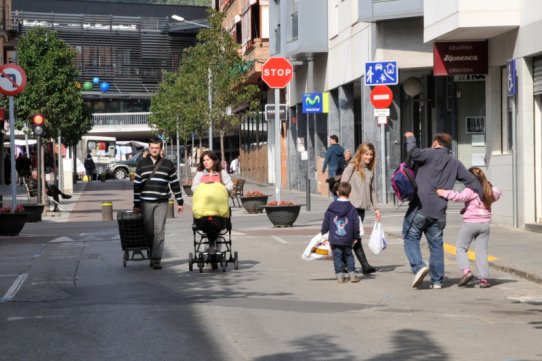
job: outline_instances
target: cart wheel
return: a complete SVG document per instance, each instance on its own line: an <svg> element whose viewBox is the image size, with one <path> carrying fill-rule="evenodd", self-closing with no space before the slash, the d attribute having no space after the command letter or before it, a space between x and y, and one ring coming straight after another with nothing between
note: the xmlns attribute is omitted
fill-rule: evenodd
<svg viewBox="0 0 542 361"><path fill-rule="evenodd" d="M125 251L123 257L123 266L126 267L128 259L128 253L129 252Z"/></svg>
<svg viewBox="0 0 542 361"><path fill-rule="evenodd" d="M193 271L193 265L194 263L193 254L194 253L190 252L188 257L188 261L189 271Z"/></svg>
<svg viewBox="0 0 542 361"><path fill-rule="evenodd" d="M234 253L234 269L237 270L239 269L238 258L238 254L236 250Z"/></svg>

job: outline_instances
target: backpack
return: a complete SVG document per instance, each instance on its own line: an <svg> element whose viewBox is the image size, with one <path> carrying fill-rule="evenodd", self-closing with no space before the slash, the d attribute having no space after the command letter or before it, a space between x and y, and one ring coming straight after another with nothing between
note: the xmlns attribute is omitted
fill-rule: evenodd
<svg viewBox="0 0 542 361"><path fill-rule="evenodd" d="M393 173L391 177L391 184L397 198L402 201L411 200L415 195L417 190L417 186L415 180L415 173L411 166L407 163L408 159L407 162L402 162L399 166Z"/></svg>

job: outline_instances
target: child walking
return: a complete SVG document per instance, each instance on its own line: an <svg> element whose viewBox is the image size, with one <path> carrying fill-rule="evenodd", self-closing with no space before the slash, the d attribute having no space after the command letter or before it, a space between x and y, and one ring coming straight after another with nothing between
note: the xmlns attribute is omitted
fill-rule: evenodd
<svg viewBox="0 0 542 361"><path fill-rule="evenodd" d="M351 187L349 183L345 182L340 182L337 192L338 199L332 202L325 213L321 231L322 234L329 232L328 240L331 246L333 257L335 273L339 283L344 283L348 281L348 277L344 272L344 268L348 271L350 282L354 283L361 281L355 270L355 264L352 249L353 241L359 237L359 230L360 224L358 214L355 207L350 203L349 198Z"/></svg>
<svg viewBox="0 0 542 361"><path fill-rule="evenodd" d="M465 206L461 211L464 222L460 230L456 244L457 249L456 254L456 261L459 267L462 271L462 277L457 286L466 286L474 277L469 266L469 262L467 253L470 245L474 239L476 256L475 262L479 275L479 288L487 288L491 286L489 279L488 244L490 231L491 209L492 203L498 200L501 195L501 191L490 183L481 169L477 167L472 167L468 170L479 180L483 190L483 199L480 199L479 195L469 188L466 188L460 193L449 190L438 189L437 194L442 197L449 200L459 202L465 202Z"/></svg>

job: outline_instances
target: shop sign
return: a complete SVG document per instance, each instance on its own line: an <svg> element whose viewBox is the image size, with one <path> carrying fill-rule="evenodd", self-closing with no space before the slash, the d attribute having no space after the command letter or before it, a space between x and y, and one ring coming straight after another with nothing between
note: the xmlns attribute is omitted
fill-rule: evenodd
<svg viewBox="0 0 542 361"><path fill-rule="evenodd" d="M437 42L433 44L434 65L433 76L449 76L465 74L488 74L488 45L487 41L468 41L466 42Z"/></svg>

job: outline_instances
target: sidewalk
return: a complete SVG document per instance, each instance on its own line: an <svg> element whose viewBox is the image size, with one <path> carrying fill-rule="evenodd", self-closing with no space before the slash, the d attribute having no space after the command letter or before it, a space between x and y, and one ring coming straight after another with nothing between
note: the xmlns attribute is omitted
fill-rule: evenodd
<svg viewBox="0 0 542 361"><path fill-rule="evenodd" d="M538 283L542 283L542 269L540 259L542 252L542 234L528 231L493 225L491 229L489 252L492 267L505 271ZM94 182L90 184L79 182L74 185L74 193L72 199L60 201L69 210L59 215L51 212L44 214L43 221L48 222L93 221L101 221L101 202L114 202L114 212L124 209L131 209L133 193L132 183L128 181L121 181L109 180L105 182ZM391 205L381 205L382 223L385 231L389 238L401 239L402 220L406 209L406 205L399 207ZM459 213L460 205L450 203L448 211L447 226L444 233L445 250L448 257L454 260L455 250L455 239L463 221ZM306 206L302 207L300 219L310 219L313 224L318 223L331 200L327 197L310 194L310 212ZM281 190L281 200L287 200L306 205L307 201L306 193L286 190ZM245 192L256 189L271 195L270 199L274 199L275 191L274 186L258 184L247 181L244 188ZM4 207L11 205L11 187L0 186L0 192L3 196ZM17 195L18 203L28 203L24 186L17 186ZM365 223L366 235L370 232L374 218L373 212L369 211ZM245 211L235 207L233 214L240 213ZM185 202L190 206L191 198L185 196Z"/></svg>

